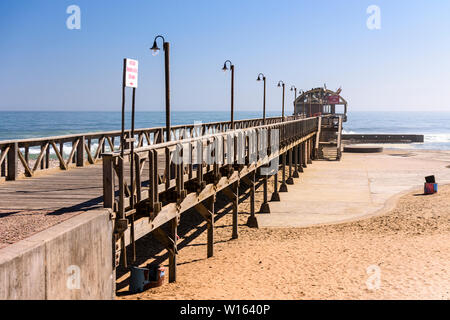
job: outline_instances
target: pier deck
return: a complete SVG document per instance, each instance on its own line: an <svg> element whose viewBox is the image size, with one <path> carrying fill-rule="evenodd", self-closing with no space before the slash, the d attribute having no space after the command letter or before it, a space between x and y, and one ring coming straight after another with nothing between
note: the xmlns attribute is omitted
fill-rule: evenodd
<svg viewBox="0 0 450 320"><path fill-rule="evenodd" d="M59 171L53 170L45 174L0 184L0 248L7 245L28 237L53 225L86 211L103 208L102 164L98 164L81 168L74 168L68 171Z"/></svg>

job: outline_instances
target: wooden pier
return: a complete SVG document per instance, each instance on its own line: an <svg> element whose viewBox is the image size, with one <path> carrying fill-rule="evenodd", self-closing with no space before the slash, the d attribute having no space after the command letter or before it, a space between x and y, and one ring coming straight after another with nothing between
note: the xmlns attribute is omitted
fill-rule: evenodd
<svg viewBox="0 0 450 320"><path fill-rule="evenodd" d="M128 147L122 157L119 150L120 131L0 142L0 166L3 183L0 183L0 210L10 211L31 210L45 214L73 214L103 207L110 211L113 222L115 259L112 263L116 266L121 262L125 267L135 261L135 244L138 239L151 232L167 248L169 255L169 281L176 281L177 229L182 214L193 208L206 220L208 233L207 257L214 255L214 202L217 193L222 192L233 205L233 219L232 238L238 238L239 185L241 181L250 187L251 213L247 223L251 227L258 227L256 215L258 211L264 213L270 212L269 200L278 201L278 192L286 192L288 187L310 162L318 157L324 130L333 123L338 123L338 130L342 128L341 116L328 115L308 118L297 116L261 119L235 121L235 129L231 129L229 122L223 122L171 127L171 142L164 141L165 128L136 129L134 153ZM255 208L254 195L258 185L263 187L264 202L261 208ZM58 168L50 168L51 147L58 162ZM274 179L275 191L269 196L267 185L269 179ZM35 159L31 159L29 150L38 147L40 152ZM131 246L131 256L126 255L126 246ZM71 150L69 154L62 152L67 146ZM279 168L284 174L278 176Z"/></svg>

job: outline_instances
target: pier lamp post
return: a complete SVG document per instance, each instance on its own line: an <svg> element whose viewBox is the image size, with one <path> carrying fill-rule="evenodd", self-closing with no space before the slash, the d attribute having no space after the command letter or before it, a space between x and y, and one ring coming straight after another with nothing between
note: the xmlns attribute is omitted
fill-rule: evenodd
<svg viewBox="0 0 450 320"><path fill-rule="evenodd" d="M266 87L266 78L264 74L260 73L259 72L257 79L257 81L263 81L263 88L264 86L263 95L263 125L267 124L266 123Z"/></svg>
<svg viewBox="0 0 450 320"><path fill-rule="evenodd" d="M268 176L266 175L264 176L263 185L263 202L260 209L259 213L270 213L270 208L268 202L268 198L267 194L268 190ZM266 78L264 74L263 73L259 73L257 79L257 81L263 81L263 86L264 90L263 91L263 125L267 124L266 123Z"/></svg>
<svg viewBox="0 0 450 320"><path fill-rule="evenodd" d="M288 184L293 184L293 178L299 178L297 163L297 156L298 152L297 150L297 146L295 147L289 151L289 176L286 182ZM296 118L295 106L295 102L297 98L297 88L293 84L290 89L290 91L294 91L294 115ZM292 171L292 164L294 164L294 170L292 174Z"/></svg>
<svg viewBox="0 0 450 320"><path fill-rule="evenodd" d="M285 175L286 159L286 152L282 154L282 182L280 186L279 192L288 192L287 187ZM284 112L285 91L285 84L284 82L280 80L277 85L278 87L282 87L282 119L283 123L285 121Z"/></svg>
<svg viewBox="0 0 450 320"><path fill-rule="evenodd" d="M295 112L295 101L297 97L297 89L293 84L290 89L290 91L294 91L294 114Z"/></svg>
<svg viewBox="0 0 450 320"><path fill-rule="evenodd" d="M297 97L297 89L293 84L290 89L290 91L294 91L294 102Z"/></svg>
<svg viewBox="0 0 450 320"><path fill-rule="evenodd" d="M224 63L222 70L225 72L228 70L227 65L227 63L229 63L231 72L231 128L233 131L234 127L234 66L230 60L226 60Z"/></svg>
<svg viewBox="0 0 450 320"><path fill-rule="evenodd" d="M284 109L285 93L285 84L284 82L280 80L277 85L278 87L282 87L282 121L284 121L285 120L284 115Z"/></svg>
<svg viewBox="0 0 450 320"><path fill-rule="evenodd" d="M169 50L170 46L168 42L166 42L163 36L159 35L154 38L153 45L150 50L152 51L152 55L154 56L158 55L160 49L157 44L157 39L160 38L163 42L163 46L165 62L165 86L166 120L166 140L167 142L171 140L170 111L170 67Z"/></svg>

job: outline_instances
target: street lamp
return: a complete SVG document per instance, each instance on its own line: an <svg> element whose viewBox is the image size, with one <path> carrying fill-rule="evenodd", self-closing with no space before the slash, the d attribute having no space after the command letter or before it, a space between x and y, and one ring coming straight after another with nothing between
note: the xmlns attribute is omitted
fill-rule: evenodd
<svg viewBox="0 0 450 320"><path fill-rule="evenodd" d="M266 78L264 74L260 73L259 72L257 79L257 81L261 81L262 80L264 85L263 98L263 124L264 126L266 122L265 118L266 120Z"/></svg>
<svg viewBox="0 0 450 320"><path fill-rule="evenodd" d="M169 47L169 43L165 41L164 37L160 35L157 35L154 40L153 45L150 50L152 51L152 55L154 56L158 55L160 49L157 44L157 38L161 38L163 42L163 48L165 55L165 86L166 120L166 140L167 142L171 140L170 114L170 72Z"/></svg>
<svg viewBox="0 0 450 320"><path fill-rule="evenodd" d="M225 72L228 70L227 65L227 63L229 63L231 72L231 128L233 131L234 127L234 66L230 60L226 60L224 63L222 70Z"/></svg>
<svg viewBox="0 0 450 320"><path fill-rule="evenodd" d="M270 213L270 208L268 202L267 194L268 188L268 179L267 174L264 178L263 183L263 202L260 209L259 213ZM260 73L259 72L257 79L257 81L263 81L264 88L263 95L263 125L267 124L266 123L266 78L264 74ZM276 181L277 177L275 177ZM279 201L279 197L278 195L278 199Z"/></svg>
<svg viewBox="0 0 450 320"><path fill-rule="evenodd" d="M284 82L280 80L277 85L278 87L282 87L282 121L286 120L284 118L284 109L285 93L285 84Z"/></svg>
<svg viewBox="0 0 450 320"><path fill-rule="evenodd" d="M290 89L290 91L294 91L294 104L293 102L294 106L294 116L295 114L295 102L297 98L297 89L293 84Z"/></svg>

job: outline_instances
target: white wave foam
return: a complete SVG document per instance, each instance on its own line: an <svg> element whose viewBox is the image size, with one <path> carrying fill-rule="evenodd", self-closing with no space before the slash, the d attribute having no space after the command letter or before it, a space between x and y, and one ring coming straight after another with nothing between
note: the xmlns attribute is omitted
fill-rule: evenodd
<svg viewBox="0 0 450 320"><path fill-rule="evenodd" d="M450 143L450 133L442 133L440 134L425 134L424 139L426 144L427 143Z"/></svg>

